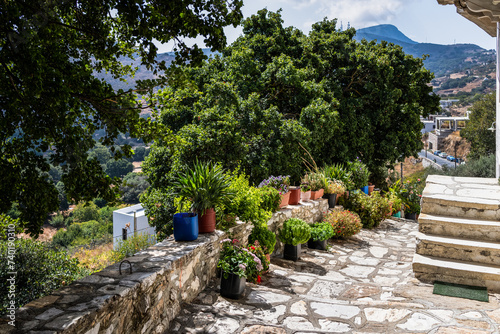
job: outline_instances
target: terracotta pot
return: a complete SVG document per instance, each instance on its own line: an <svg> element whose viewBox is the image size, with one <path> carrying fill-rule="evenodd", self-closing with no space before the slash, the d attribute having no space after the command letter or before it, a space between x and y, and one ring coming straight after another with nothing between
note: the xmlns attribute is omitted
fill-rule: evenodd
<svg viewBox="0 0 500 334"><path fill-rule="evenodd" d="M279 207L281 208L287 206L289 202L290 196L290 192L288 192L286 193L281 195L282 199L282 200Z"/></svg>
<svg viewBox="0 0 500 334"><path fill-rule="evenodd" d="M375 185L370 185L369 183L368 190L368 195L372 195L371 194L373 191L375 187Z"/></svg>
<svg viewBox="0 0 500 334"><path fill-rule="evenodd" d="M320 198L322 197L324 193L324 189L321 189L317 191L311 191L311 200L315 200Z"/></svg>
<svg viewBox="0 0 500 334"><path fill-rule="evenodd" d="M304 201L309 201L311 197L311 191L306 191L308 192L301 192L301 200Z"/></svg>
<svg viewBox="0 0 500 334"><path fill-rule="evenodd" d="M205 214L201 215L198 222L199 224L199 233L210 233L215 231L216 223L216 217L214 208L210 208L205 211Z"/></svg>
<svg viewBox="0 0 500 334"><path fill-rule="evenodd" d="M291 205L298 205L301 198L301 191L299 187L295 187L297 188L290 188L290 196L288 204Z"/></svg>

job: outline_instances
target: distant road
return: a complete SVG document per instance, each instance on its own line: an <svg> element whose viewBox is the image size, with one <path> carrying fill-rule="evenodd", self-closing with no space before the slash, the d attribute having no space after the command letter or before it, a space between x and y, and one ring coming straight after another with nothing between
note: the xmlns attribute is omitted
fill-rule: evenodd
<svg viewBox="0 0 500 334"><path fill-rule="evenodd" d="M448 160L435 155L429 152L427 152L427 158L434 161L438 164L442 166L445 165L449 167L449 168L453 168L455 167L455 163ZM426 154L425 150L421 150L423 151L420 151L419 156L424 157L426 157Z"/></svg>

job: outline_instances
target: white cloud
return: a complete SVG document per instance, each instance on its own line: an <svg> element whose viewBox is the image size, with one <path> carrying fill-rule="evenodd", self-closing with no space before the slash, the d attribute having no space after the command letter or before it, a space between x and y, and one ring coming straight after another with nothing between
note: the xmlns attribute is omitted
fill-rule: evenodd
<svg viewBox="0 0 500 334"><path fill-rule="evenodd" d="M365 0L279 0L296 10L299 9L305 10L306 9L313 10L320 19L327 17L331 19L337 18L339 22L342 21L345 29L348 21L354 28L360 28L385 23L389 23L402 9L403 5L408 3L409 0L387 0L383 1Z"/></svg>

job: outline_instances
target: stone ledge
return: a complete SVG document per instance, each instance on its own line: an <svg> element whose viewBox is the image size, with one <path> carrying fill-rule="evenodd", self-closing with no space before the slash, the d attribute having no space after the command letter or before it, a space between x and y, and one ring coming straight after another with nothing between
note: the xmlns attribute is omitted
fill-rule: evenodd
<svg viewBox="0 0 500 334"><path fill-rule="evenodd" d="M110 333L161 333L168 329L170 322L179 313L182 302L190 302L204 289L216 273L220 241L230 236L246 243L253 225L239 222L227 233L220 231L208 234L201 234L197 240L188 242L177 242L171 237L127 259L133 268L131 274L127 263L122 266L122 276L119 272L119 264L114 264L99 272L86 277L56 291L52 295L30 302L16 312L16 327L5 324L6 318L1 319L0 328L1 333L78 333L87 334ZM286 219L293 217L300 218L310 223L321 220L324 212L328 211L328 203L325 198L292 206L288 206L274 214L268 223L270 230L276 233ZM283 247L278 241L274 254L279 254Z"/></svg>

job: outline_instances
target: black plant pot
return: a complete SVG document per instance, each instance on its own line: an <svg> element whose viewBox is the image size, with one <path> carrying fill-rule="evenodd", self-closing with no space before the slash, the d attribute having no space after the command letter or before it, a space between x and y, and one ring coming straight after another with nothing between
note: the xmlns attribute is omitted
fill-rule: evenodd
<svg viewBox="0 0 500 334"><path fill-rule="evenodd" d="M301 250L301 244L299 244L295 246L289 244L285 244L284 247L283 257L288 260L297 261L299 258Z"/></svg>
<svg viewBox="0 0 500 334"><path fill-rule="evenodd" d="M228 279L224 278L224 273L222 273L221 277L220 292L221 296L232 299L237 299L241 298L244 292L246 283L246 277L240 277L234 274L228 274Z"/></svg>
<svg viewBox="0 0 500 334"><path fill-rule="evenodd" d="M417 218L416 219L417 214L415 213L405 213L405 218L407 219L416 220Z"/></svg>
<svg viewBox="0 0 500 334"><path fill-rule="evenodd" d="M311 249L326 250L327 242L327 240L319 241L314 241L311 239L309 239L308 242L308 248Z"/></svg>
<svg viewBox="0 0 500 334"><path fill-rule="evenodd" d="M337 194L325 194L324 193L323 198L328 199L329 208L334 208L336 204L336 202Z"/></svg>

